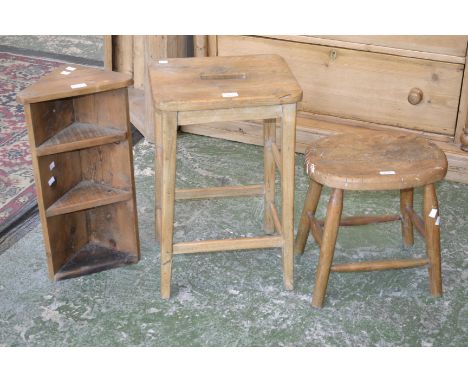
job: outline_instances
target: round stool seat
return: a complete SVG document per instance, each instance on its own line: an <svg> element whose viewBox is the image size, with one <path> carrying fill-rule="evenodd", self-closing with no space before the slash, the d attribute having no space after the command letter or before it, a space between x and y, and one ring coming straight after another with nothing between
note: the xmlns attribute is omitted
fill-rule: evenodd
<svg viewBox="0 0 468 382"><path fill-rule="evenodd" d="M444 178L447 171L447 160L444 152L433 143L425 139L413 135L397 133L373 133L348 135L342 134L327 137L319 140L306 150L305 157L305 164L307 173L313 180L328 187L349 190L384 190L413 188L436 182Z"/></svg>

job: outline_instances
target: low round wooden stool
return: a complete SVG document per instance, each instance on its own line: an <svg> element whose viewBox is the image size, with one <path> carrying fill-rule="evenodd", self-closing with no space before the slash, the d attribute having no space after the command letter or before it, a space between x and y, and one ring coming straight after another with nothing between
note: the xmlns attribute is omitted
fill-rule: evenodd
<svg viewBox="0 0 468 382"><path fill-rule="evenodd" d="M438 203L434 183L444 178L447 171L447 160L443 151L426 139L404 134L372 133L352 135L336 135L321 139L306 150L305 165L307 173L311 179L300 222L294 248L295 254L303 254L309 230L320 248L320 253L312 302L314 307L322 307L328 282L330 271L343 272L384 270L428 266L431 291L434 296L442 296L440 248L440 223ZM427 258L372 261L332 265L336 240L339 226L350 226L392 221L401 220L403 241L406 246L413 245L413 225L425 240ZM341 217L343 204L343 190L400 190L400 214L393 215ZM333 189L329 200L325 222L316 219L315 214L323 185ZM413 209L413 193L415 187L424 187L423 220Z"/></svg>

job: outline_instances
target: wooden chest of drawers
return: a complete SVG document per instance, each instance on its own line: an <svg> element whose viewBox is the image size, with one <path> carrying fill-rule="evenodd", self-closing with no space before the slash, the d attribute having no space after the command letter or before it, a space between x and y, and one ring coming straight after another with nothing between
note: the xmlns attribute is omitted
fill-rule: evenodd
<svg viewBox="0 0 468 382"><path fill-rule="evenodd" d="M207 54L224 56L260 53L275 53L284 57L303 89L304 95L298 122L298 151L303 151L306 146L321 136L342 132L353 134L356 128L385 129L402 129L406 132L423 135L437 143L447 154L449 161L449 172L447 178L468 183L468 153L462 150L463 142L468 142L468 136L464 135L468 104L468 80L463 81L466 73L465 65L468 36L207 36ZM225 124L226 125L190 127L187 131L253 143L260 142L261 135L251 123L242 127Z"/></svg>
<svg viewBox="0 0 468 382"><path fill-rule="evenodd" d="M466 125L468 106L468 84L466 64L468 36L195 36L194 55L206 55L279 54L286 60L304 91L304 95L298 116L297 149L301 152L308 145L322 136L342 132L352 134L359 128L378 129L402 129L407 133L422 135L438 144L447 154L449 161L448 179L468 183L468 151L468 129ZM182 127L184 131L250 143L261 144L262 132L254 123L237 124L225 123ZM131 111L142 107L142 94L137 93L130 99ZM141 121L136 121L136 125L142 125ZM146 137L152 138L143 130ZM141 115L141 111L133 114Z"/></svg>

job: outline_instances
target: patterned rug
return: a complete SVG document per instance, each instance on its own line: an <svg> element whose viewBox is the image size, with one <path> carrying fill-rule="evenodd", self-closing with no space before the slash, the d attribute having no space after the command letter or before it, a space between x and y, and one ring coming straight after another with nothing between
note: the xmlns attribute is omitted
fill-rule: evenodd
<svg viewBox="0 0 468 382"><path fill-rule="evenodd" d="M36 204L34 183L27 132L22 105L17 104L16 99L17 93L56 67L62 64L61 62L0 52L0 234L16 220Z"/></svg>

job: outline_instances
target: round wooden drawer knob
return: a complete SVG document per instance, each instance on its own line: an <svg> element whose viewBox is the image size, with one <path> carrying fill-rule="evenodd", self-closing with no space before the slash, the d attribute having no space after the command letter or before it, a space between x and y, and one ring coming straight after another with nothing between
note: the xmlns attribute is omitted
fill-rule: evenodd
<svg viewBox="0 0 468 382"><path fill-rule="evenodd" d="M417 105L418 104L422 101L423 97L423 93L421 89L417 88L412 88L409 93L408 96L408 102L413 105Z"/></svg>

